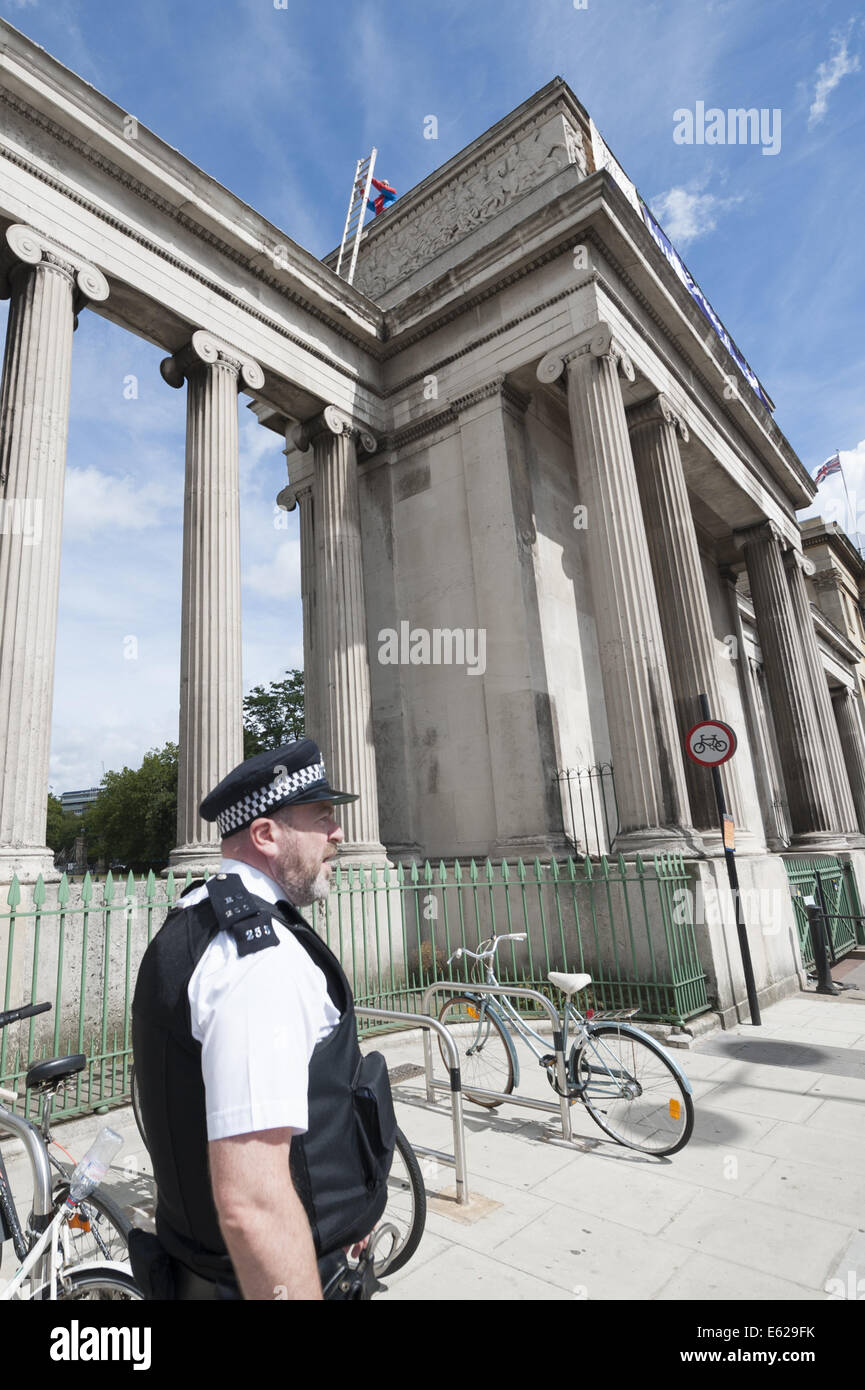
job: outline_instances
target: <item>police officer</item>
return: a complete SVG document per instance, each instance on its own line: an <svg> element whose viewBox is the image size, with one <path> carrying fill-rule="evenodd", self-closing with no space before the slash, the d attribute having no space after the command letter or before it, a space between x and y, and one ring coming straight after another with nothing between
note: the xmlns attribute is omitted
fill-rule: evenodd
<svg viewBox="0 0 865 1390"><path fill-rule="evenodd" d="M358 798L330 788L319 748L308 738L247 760L224 778L201 804L201 815L220 827L223 858L216 876L187 889L146 950L138 976L132 1008L134 1057L141 1109L157 1185L156 1240L137 1232L129 1245L134 1271L150 1297L206 1299L322 1298L322 1284L345 1266L343 1249L358 1255L383 1211L396 1126L384 1060L359 1051L350 985L338 961L297 910L328 894L332 860L344 835L333 816L334 805Z"/></svg>

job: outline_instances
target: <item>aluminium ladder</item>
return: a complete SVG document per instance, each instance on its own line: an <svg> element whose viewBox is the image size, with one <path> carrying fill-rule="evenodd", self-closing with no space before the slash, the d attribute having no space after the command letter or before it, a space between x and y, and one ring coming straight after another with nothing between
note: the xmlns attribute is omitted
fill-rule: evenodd
<svg viewBox="0 0 865 1390"><path fill-rule="evenodd" d="M365 212L371 188L377 151L375 146L368 157L358 160L336 269L338 275L342 274L350 285L353 281L363 226ZM350 259L347 272L343 269L343 264L348 258L350 245Z"/></svg>

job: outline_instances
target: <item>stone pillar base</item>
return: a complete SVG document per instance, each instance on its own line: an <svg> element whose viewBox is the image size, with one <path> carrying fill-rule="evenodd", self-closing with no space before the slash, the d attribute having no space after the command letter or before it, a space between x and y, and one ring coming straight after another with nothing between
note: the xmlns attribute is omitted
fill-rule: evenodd
<svg viewBox="0 0 865 1390"><path fill-rule="evenodd" d="M538 859L542 861L567 859L569 857L583 858L585 851L581 848L575 851L573 845L563 836L543 835L520 837L509 837L498 840L490 848L486 857L492 862L506 860L511 864L522 858L524 862Z"/></svg>
<svg viewBox="0 0 865 1390"><path fill-rule="evenodd" d="M703 858L705 854L702 836L697 832L689 828L678 827L650 826L617 835L613 841L612 856L624 855L627 859L636 855L651 856L657 853L679 853L690 857Z"/></svg>
<svg viewBox="0 0 865 1390"><path fill-rule="evenodd" d="M764 840L750 831L745 830L735 826L735 849L737 854L765 855L767 846ZM723 839L720 829L705 829L700 832L703 842L704 852L707 858L723 857L724 851Z"/></svg>
<svg viewBox="0 0 865 1390"><path fill-rule="evenodd" d="M370 842L354 842L339 846L335 862L342 871L349 867L373 866L378 869L382 869L393 866L383 845L375 841Z"/></svg>
<svg viewBox="0 0 865 1390"><path fill-rule="evenodd" d="M786 852L791 853L809 852L831 854L846 850L859 850L865 848L865 838L861 834L847 833L837 831L827 832L804 832L793 836Z"/></svg>
<svg viewBox="0 0 865 1390"><path fill-rule="evenodd" d="M20 882L34 882L41 873L45 883L60 882L61 872L55 868L53 852L47 847L7 847L0 849L0 883L8 884L15 875Z"/></svg>
<svg viewBox="0 0 865 1390"><path fill-rule="evenodd" d="M176 848L170 852L168 867L161 872L164 879L171 871L176 878L180 876L184 877L191 871L194 877L202 877L206 869L211 875L217 871L222 855L220 842L212 843L188 844Z"/></svg>

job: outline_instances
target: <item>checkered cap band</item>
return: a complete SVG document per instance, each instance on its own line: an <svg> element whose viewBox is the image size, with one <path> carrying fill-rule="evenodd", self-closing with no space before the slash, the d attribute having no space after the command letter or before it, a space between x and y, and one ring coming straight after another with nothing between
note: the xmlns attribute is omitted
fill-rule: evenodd
<svg viewBox="0 0 865 1390"><path fill-rule="evenodd" d="M218 813L215 819L222 839L248 825L256 818L266 814L270 808L285 801L298 791L325 780L326 775L323 761L301 769L293 774L281 774L270 783L243 796L238 802Z"/></svg>

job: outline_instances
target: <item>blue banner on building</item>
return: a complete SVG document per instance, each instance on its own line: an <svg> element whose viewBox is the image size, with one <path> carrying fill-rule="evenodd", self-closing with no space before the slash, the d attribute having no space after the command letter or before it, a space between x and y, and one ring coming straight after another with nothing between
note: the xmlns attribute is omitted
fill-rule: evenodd
<svg viewBox="0 0 865 1390"><path fill-rule="evenodd" d="M677 276L689 292L755 393L768 410L774 411L774 404L746 360L738 349L709 302L693 278L676 250L641 198L640 206L644 222L653 238Z"/></svg>

